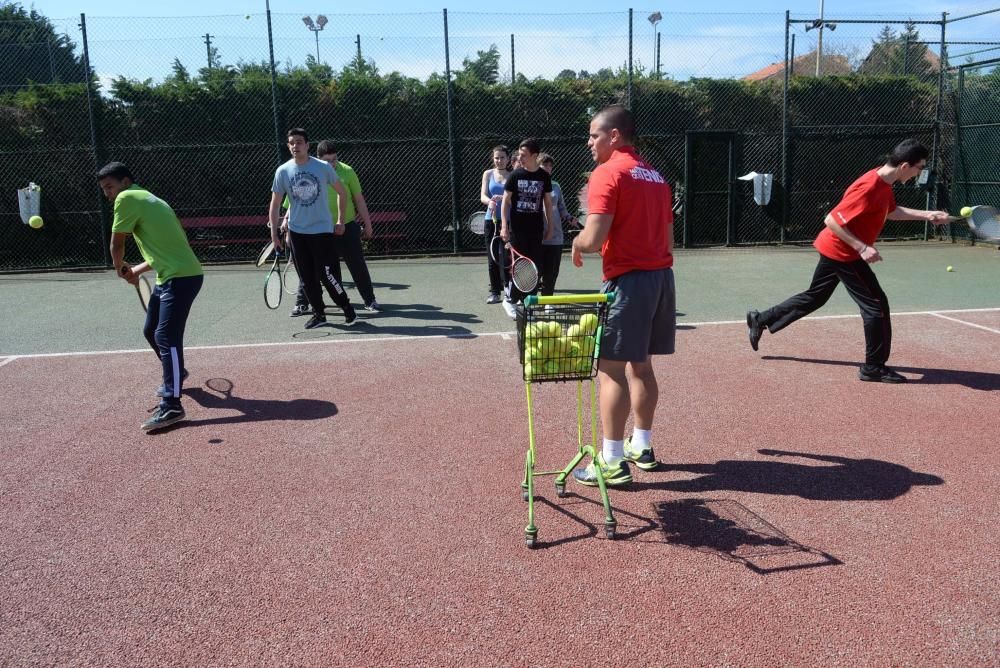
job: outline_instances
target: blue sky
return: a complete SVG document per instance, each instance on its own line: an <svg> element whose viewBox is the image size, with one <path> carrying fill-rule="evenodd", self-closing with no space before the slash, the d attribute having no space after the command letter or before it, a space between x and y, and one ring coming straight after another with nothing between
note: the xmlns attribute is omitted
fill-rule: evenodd
<svg viewBox="0 0 1000 668"><path fill-rule="evenodd" d="M520 75L550 77L564 69L593 71L624 66L628 56L627 4L613 4L596 0L548 0L544 3L515 1L500 4L477 1L388 0L350 4L295 0L271 1L276 59L294 66L319 49L320 59L338 69L355 56L359 35L364 56L374 60L381 71L398 71L421 78L444 69L442 7L448 8L452 68L460 68L462 60L495 43L500 50L503 76L510 76L511 34L515 34L515 69ZM205 64L205 33L226 64L267 60L265 1L215 0L211 3L179 0L156 3L109 3L105 0L36 0L32 5L79 43L79 13L85 12L93 64L104 83L118 76L159 79L168 73L174 57L193 71ZM724 0L681 7L658 0L647 0L634 8L634 59L641 68L655 67L655 31L646 17L660 10L661 71L681 81L690 77L740 77L782 59L784 47L784 11L791 10L793 18L812 19L819 15L819 0L806 3L759 0L752 3ZM877 14L871 0L825 0L826 19L846 18L936 20L944 10L954 17L998 8L998 0L958 2L879 0ZM838 53L854 60L863 58L882 25L839 24L834 32L824 30L824 53ZM991 41L1000 39L1000 12L948 25L948 40ZM794 28L796 56L816 49L818 31ZM330 21L322 32L312 33L302 23L301 16L326 14ZM939 26L919 26L923 39L939 40ZM952 46L953 62L964 62L954 56L989 47ZM976 54L973 59L1000 56L1000 50Z"/></svg>

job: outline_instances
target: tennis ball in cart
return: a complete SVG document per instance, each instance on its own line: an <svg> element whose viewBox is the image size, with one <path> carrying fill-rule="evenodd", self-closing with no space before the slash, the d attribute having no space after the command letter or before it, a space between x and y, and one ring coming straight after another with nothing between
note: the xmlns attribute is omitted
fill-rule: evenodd
<svg viewBox="0 0 1000 668"><path fill-rule="evenodd" d="M971 208L967 206L964 206L960 211L960 215L963 217L970 217L972 212Z"/></svg>
<svg viewBox="0 0 1000 668"><path fill-rule="evenodd" d="M596 314L592 313L586 313L580 317L580 326L585 334L591 335L595 334L598 326L598 318Z"/></svg>
<svg viewBox="0 0 1000 668"><path fill-rule="evenodd" d="M44 222L41 216L37 215L34 215L29 218L29 226L34 229L38 229L44 226Z"/></svg>

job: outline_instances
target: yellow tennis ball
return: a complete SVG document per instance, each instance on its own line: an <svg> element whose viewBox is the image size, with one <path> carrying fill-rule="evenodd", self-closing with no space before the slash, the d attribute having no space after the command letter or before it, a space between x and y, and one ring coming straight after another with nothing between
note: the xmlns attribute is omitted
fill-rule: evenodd
<svg viewBox="0 0 1000 668"><path fill-rule="evenodd" d="M44 222L41 216L37 215L34 215L29 218L29 225L31 228L38 229L44 226Z"/></svg>
<svg viewBox="0 0 1000 668"><path fill-rule="evenodd" d="M972 209L970 207L966 206L960 210L960 215L963 217L970 217L972 213Z"/></svg>
<svg viewBox="0 0 1000 668"><path fill-rule="evenodd" d="M946 269L947 272L953 272L954 270L953 266L951 266L949 265Z"/></svg>

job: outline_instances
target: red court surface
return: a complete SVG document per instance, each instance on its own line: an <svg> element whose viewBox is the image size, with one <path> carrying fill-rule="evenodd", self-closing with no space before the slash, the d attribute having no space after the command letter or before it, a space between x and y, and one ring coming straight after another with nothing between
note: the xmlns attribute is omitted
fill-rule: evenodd
<svg viewBox="0 0 1000 668"><path fill-rule="evenodd" d="M764 334L759 354L750 351L742 324L689 324L679 332L678 355L655 359L662 394L653 444L664 465L611 496L620 525L616 541L604 538L598 491L570 483L568 498L557 499L548 478L538 483L539 548L529 551L522 542L527 510L519 486L527 440L526 402L512 337L408 338L190 350L185 424L156 436L138 432L158 379L153 353L16 358L0 367L3 457L0 463L0 665L161 666L590 666L998 666L1000 596L996 414L1000 404L1000 309L971 312L895 316L893 364L914 382L900 386L858 382L855 357L864 347L858 318L807 319L777 335ZM574 384L534 386L541 467L561 467L575 450ZM208 388L212 377L232 381L230 397Z"/></svg>

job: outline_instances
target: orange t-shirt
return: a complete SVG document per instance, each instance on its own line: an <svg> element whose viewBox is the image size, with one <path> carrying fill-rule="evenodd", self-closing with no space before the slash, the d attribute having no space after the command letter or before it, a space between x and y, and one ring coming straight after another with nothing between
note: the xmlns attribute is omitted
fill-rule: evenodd
<svg viewBox="0 0 1000 668"><path fill-rule="evenodd" d="M867 245L873 245L884 227L887 215L896 208L892 186L879 177L877 169L873 169L860 177L848 187L842 199L829 214L833 219ZM828 227L824 227L812 245L824 256L833 260L845 262L854 261L860 258L859 253L835 235Z"/></svg>
<svg viewBox="0 0 1000 668"><path fill-rule="evenodd" d="M614 151L611 157L592 172L588 186L588 213L613 215L613 222L602 248L604 281L635 270L655 270L671 267L673 263L670 240L673 232L672 193L670 186L656 170L638 156L634 148L626 147Z"/></svg>

